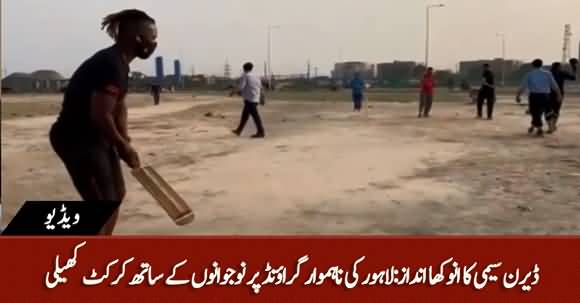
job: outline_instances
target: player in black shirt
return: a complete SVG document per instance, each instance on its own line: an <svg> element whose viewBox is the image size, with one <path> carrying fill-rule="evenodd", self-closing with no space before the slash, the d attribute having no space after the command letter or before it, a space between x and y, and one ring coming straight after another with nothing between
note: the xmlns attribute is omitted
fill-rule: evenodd
<svg viewBox="0 0 580 303"><path fill-rule="evenodd" d="M576 79L578 60L573 58L570 62L573 73L563 70L560 63L556 62L552 64L551 72L559 87L563 98L565 92L565 81L575 81ZM551 93L549 108L545 118L548 120L549 128L548 133L554 133L557 129L557 124L560 113L561 108L563 99L560 100L555 92Z"/></svg>
<svg viewBox="0 0 580 303"><path fill-rule="evenodd" d="M60 114L50 133L50 140L53 148L63 162L78 192L84 201L123 201L125 194L125 187L120 164L120 158L131 168L138 168L140 164L138 154L131 145L127 129L127 106L125 102L128 86L129 63L136 58L146 59L150 57L156 48L157 31L154 19L140 10L125 10L103 18L102 26L115 41L114 45L98 52L82 64L74 73L66 90ZM104 227L102 233L106 235L112 234L119 213L115 213L111 219Z"/></svg>
<svg viewBox="0 0 580 303"><path fill-rule="evenodd" d="M477 103L477 112L478 118L482 118L483 114L483 104L486 100L487 108L487 116L488 120L492 120L493 116L493 112L494 106L496 100L495 83L495 78L493 73L490 68L490 64L484 64L484 71L482 76L483 78L483 83L479 92Z"/></svg>
<svg viewBox="0 0 580 303"><path fill-rule="evenodd" d="M151 85L151 93L154 99L154 105L159 105L160 101L161 89L161 85L155 83Z"/></svg>

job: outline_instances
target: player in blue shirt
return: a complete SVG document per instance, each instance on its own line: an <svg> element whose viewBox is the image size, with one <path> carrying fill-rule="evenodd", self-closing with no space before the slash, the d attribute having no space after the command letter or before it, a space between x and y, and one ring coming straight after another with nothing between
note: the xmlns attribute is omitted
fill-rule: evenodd
<svg viewBox="0 0 580 303"><path fill-rule="evenodd" d="M522 94L527 90L529 94L529 110L532 116L531 126L527 132L532 133L536 130L538 136L543 136L543 119L549 107L550 99L550 94L553 92L558 103L562 101L562 95L560 89L553 76L549 71L543 69L543 60L537 59L532 62L533 70L526 75L518 92L516 98L517 102L520 103Z"/></svg>
<svg viewBox="0 0 580 303"><path fill-rule="evenodd" d="M359 73L356 73L353 80L351 81L352 97L354 105L354 111L360 112L362 108L362 104L364 97L365 83L361 78Z"/></svg>

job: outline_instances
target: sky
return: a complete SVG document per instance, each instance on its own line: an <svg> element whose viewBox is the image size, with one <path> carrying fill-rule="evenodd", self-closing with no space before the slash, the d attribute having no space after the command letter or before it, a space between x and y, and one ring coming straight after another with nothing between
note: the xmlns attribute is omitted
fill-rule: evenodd
<svg viewBox="0 0 580 303"><path fill-rule="evenodd" d="M447 7L431 10L431 48L430 63L436 68L455 69L461 60L501 57L501 40L497 34L504 33L506 38L506 57L528 61L539 56L548 62L561 60L562 54L564 24L571 24L574 34L572 40L572 56L577 57L580 37L580 0L427 0L162 0L108 0L90 1L68 0L2 0L2 56L3 72L30 72L40 69L53 69L69 77L79 64L100 49L112 44L111 40L100 28L100 22L105 15L126 8L140 8L156 19L159 31L159 47L156 54L165 57L165 74L173 73L173 59L181 59L183 72L223 75L226 59L231 65L235 74L245 61L253 61L262 72L267 56L267 25L280 26L272 31L272 69L275 74L305 73L308 59L321 75L329 74L335 61L354 60L374 63L401 60L424 61L425 49L426 4L444 3ZM154 74L154 58L144 61L134 61L132 69L150 74Z"/></svg>

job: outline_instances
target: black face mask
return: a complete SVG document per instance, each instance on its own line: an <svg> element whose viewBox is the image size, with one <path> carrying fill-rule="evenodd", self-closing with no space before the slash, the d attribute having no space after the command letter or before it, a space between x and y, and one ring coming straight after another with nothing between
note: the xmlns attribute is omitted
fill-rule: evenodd
<svg viewBox="0 0 580 303"><path fill-rule="evenodd" d="M144 60L149 58L153 54L157 47L157 43L155 42L148 42L144 41L144 39L138 36L136 48L136 53L139 58Z"/></svg>

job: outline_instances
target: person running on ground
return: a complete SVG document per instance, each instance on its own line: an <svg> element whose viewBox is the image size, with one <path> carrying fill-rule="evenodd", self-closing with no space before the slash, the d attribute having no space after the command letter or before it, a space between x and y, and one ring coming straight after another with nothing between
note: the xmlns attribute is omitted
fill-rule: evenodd
<svg viewBox="0 0 580 303"><path fill-rule="evenodd" d="M157 30L155 20L142 11L131 9L112 14L104 18L102 26L115 42L113 46L103 49L81 64L72 77L66 90L60 114L50 130L50 141L54 150L64 164L76 189L84 201L123 201L125 194L125 186L120 162L121 158L132 170L141 166L138 154L130 143L127 121L127 106L125 100L128 88L129 65L135 58L148 59L157 47ZM102 229L101 234L112 235L118 216L118 209Z"/></svg>
<svg viewBox="0 0 580 303"><path fill-rule="evenodd" d="M429 67L425 73L421 82L420 87L420 93L419 108L418 119L423 117L428 118L430 114L432 106L434 94L434 85L433 72L433 68Z"/></svg>
<svg viewBox="0 0 580 303"><path fill-rule="evenodd" d="M260 102L262 85L260 78L252 73L253 67L254 67L252 63L245 63L243 66L243 73L240 80L240 84L237 93L241 95L244 101L244 106L238 128L232 131L235 135L239 136L241 135L250 116L251 116L256 126L257 132L252 138L265 138L265 131L258 110L258 105Z"/></svg>
<svg viewBox="0 0 580 303"><path fill-rule="evenodd" d="M557 100L561 103L562 95L558 86L554 78L550 72L542 68L544 62L540 59L535 59L532 64L533 68L525 77L520 88L517 93L516 100L519 104L521 101L521 95L527 90L529 93L529 108L532 119L531 126L528 130L528 133L532 134L535 129L538 136L543 136L543 118L549 105L551 92L553 91L556 95Z"/></svg>
<svg viewBox="0 0 580 303"><path fill-rule="evenodd" d="M554 133L557 129L557 124L560 114L562 104L565 93L565 81L574 81L578 78L576 77L577 71L577 65L578 63L576 59L571 59L570 64L572 69L572 73L562 70L562 66L558 61L552 64L551 72L562 94L562 102L558 102L557 95L553 90L550 96L550 102L546 118L548 121L549 129L548 133Z"/></svg>
<svg viewBox="0 0 580 303"><path fill-rule="evenodd" d="M487 107L487 119L492 121L493 117L494 104L496 100L495 83L495 77L493 72L492 72L489 64L484 64L483 79L483 83L479 92L477 102L477 117L481 119L483 116L483 105L485 100Z"/></svg>
<svg viewBox="0 0 580 303"><path fill-rule="evenodd" d="M355 112L360 112L362 109L362 105L364 98L365 82L361 78L360 73L355 73L353 79L350 84L352 91L353 108Z"/></svg>

